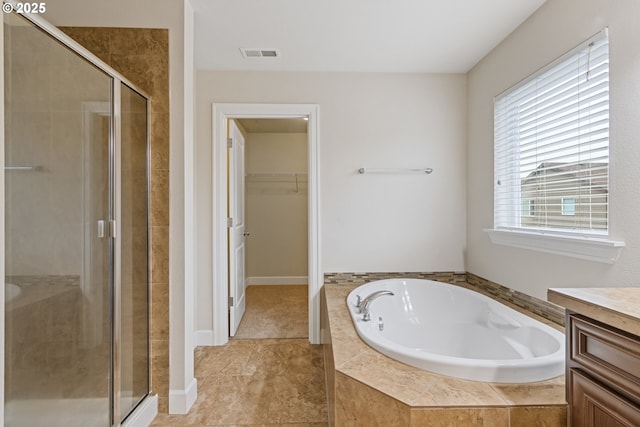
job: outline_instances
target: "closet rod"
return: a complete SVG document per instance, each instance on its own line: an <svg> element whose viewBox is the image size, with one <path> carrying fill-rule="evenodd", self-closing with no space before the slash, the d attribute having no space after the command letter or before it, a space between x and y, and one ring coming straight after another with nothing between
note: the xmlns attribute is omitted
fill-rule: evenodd
<svg viewBox="0 0 640 427"><path fill-rule="evenodd" d="M267 178L272 177L302 177L307 176L307 173L278 173L275 172L271 173L248 173L244 176L249 177Z"/></svg>

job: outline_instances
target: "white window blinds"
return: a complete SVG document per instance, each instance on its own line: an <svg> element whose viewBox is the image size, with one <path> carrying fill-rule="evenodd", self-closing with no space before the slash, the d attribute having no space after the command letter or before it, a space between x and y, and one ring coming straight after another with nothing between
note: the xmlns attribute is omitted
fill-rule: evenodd
<svg viewBox="0 0 640 427"><path fill-rule="evenodd" d="M608 38L605 30L519 84L494 99L494 141L495 145L494 218L496 229L518 229L602 235L608 234L609 116L609 69ZM567 214L567 200L572 200L571 214Z"/></svg>

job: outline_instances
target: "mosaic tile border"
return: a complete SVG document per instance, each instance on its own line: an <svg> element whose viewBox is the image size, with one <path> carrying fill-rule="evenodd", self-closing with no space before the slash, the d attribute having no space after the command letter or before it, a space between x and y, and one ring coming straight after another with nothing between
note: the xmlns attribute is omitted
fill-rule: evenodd
<svg viewBox="0 0 640 427"><path fill-rule="evenodd" d="M564 327L565 323L565 317L564 308L488 280L469 272L387 272L361 273L344 272L340 273L324 273L324 284L364 284L372 281L396 278L412 278L432 280L453 284L478 291L497 300L505 301L537 315L547 320Z"/></svg>
<svg viewBox="0 0 640 427"><path fill-rule="evenodd" d="M565 312L564 308L521 292L509 288L468 272L466 282L473 288L477 288L495 299L509 302L525 310L529 311L563 327L565 326Z"/></svg>
<svg viewBox="0 0 640 427"><path fill-rule="evenodd" d="M324 273L324 284L364 284L372 281L397 278L411 278L433 280L448 283L457 283L466 281L466 273L462 272L386 272L364 273L356 273L345 272L341 273Z"/></svg>

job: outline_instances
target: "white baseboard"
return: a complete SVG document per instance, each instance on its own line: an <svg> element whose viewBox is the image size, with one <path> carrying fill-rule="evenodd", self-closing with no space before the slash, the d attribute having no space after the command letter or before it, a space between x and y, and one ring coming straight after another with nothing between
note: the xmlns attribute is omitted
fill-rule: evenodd
<svg viewBox="0 0 640 427"><path fill-rule="evenodd" d="M308 285L308 276L254 276L247 278L247 286L256 285Z"/></svg>
<svg viewBox="0 0 640 427"><path fill-rule="evenodd" d="M212 330L195 330L195 336L193 341L194 343L194 348L198 346L213 346L217 344L215 344L214 331Z"/></svg>
<svg viewBox="0 0 640 427"><path fill-rule="evenodd" d="M122 427L148 427L152 422L158 413L158 399L157 395L150 395L145 398L138 406L133 413L128 416L124 423L122 423Z"/></svg>
<svg viewBox="0 0 640 427"><path fill-rule="evenodd" d="M194 377L185 390L169 390L169 414L187 414L189 410L197 398L197 381Z"/></svg>

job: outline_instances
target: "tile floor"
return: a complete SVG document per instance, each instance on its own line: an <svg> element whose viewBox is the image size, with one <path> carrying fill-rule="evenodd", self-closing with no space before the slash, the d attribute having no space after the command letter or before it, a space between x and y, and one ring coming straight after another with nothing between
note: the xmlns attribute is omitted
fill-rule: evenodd
<svg viewBox="0 0 640 427"><path fill-rule="evenodd" d="M264 286L249 286L246 291L246 310L237 332L234 338L308 338L308 287L304 285L266 285Z"/></svg>
<svg viewBox="0 0 640 427"><path fill-rule="evenodd" d="M198 381L198 399L187 415L159 414L151 427L197 426L308 427L327 427L327 409L325 388L324 365L321 345L310 345L307 338L240 339L236 337L223 347L198 347L195 352L195 374ZM252 309L263 307L264 318L260 318L259 324L269 325L270 335L288 335L295 325L306 324L306 302L304 313L304 320L299 316L284 315L285 311L301 293L297 286L253 286L248 288L247 313ZM255 337L263 332L251 322L252 317L246 316L246 337ZM276 313L275 319L265 320L268 316L267 312ZM306 301L306 285L302 297ZM250 288L261 288L254 291L248 292ZM303 336L307 336L306 325Z"/></svg>

